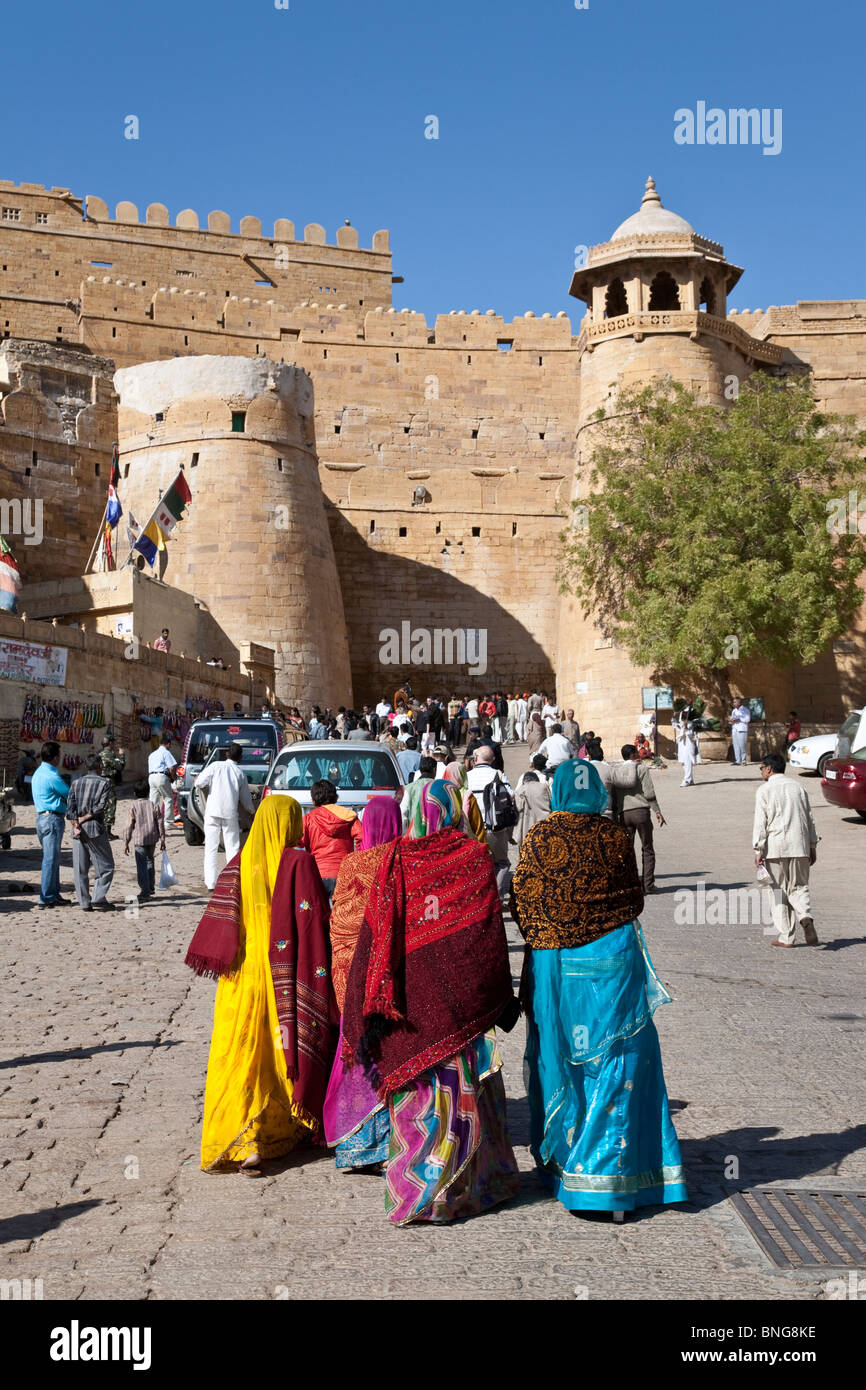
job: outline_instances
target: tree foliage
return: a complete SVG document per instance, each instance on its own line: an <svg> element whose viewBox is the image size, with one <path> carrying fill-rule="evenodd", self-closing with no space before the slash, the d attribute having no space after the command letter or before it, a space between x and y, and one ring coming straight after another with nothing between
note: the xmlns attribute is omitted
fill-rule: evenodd
<svg viewBox="0 0 866 1390"><path fill-rule="evenodd" d="M866 540L850 513L851 491L866 484L863 460L866 437L850 420L819 413L807 379L778 380L756 372L728 409L701 404L690 390L667 379L620 395L607 419L600 415L583 494L573 504L572 526L559 537L561 590L573 592L602 631L625 648L634 662L670 672L726 667L734 659L760 658L782 666L814 661L851 623L863 597L857 581L866 566ZM866 491L861 514L866 532ZM847 521L839 527L840 506Z"/></svg>

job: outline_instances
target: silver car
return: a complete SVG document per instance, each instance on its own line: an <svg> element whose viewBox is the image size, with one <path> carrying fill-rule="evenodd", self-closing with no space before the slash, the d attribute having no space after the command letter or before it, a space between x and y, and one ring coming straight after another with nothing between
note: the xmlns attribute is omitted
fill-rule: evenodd
<svg viewBox="0 0 866 1390"><path fill-rule="evenodd" d="M270 769L262 795L285 794L293 796L301 806L305 816L312 807L311 787L315 781L329 779L338 789L338 803L353 808L361 819L367 801L375 795L391 795L400 803L404 793L405 779L395 756L388 748L375 742L364 742L329 740L312 740L293 744L281 750Z"/></svg>

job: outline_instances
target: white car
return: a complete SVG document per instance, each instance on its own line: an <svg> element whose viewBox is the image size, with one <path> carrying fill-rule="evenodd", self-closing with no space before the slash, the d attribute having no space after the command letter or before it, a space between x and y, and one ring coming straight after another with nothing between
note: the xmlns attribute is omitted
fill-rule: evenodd
<svg viewBox="0 0 866 1390"><path fill-rule="evenodd" d="M838 734L819 734L814 736L802 738L795 741L789 746L789 760L791 765L801 770L808 770L817 772L819 776L823 777L828 762L834 757Z"/></svg>

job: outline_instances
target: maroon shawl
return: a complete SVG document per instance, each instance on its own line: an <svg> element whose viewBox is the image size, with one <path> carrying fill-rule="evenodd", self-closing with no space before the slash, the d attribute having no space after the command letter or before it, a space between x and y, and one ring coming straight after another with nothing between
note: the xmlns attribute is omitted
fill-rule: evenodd
<svg viewBox="0 0 866 1390"><path fill-rule="evenodd" d="M321 878L310 854L288 847L282 853L271 904L269 964L288 1077L293 1083L293 1101L311 1117L320 1121L331 1061L334 1055L339 1018L329 970L328 904ZM199 975L230 975L238 953L241 917L240 858L238 854L224 867L184 960Z"/></svg>
<svg viewBox="0 0 866 1390"><path fill-rule="evenodd" d="M365 1067L382 1100L406 1086L413 1078L453 1056L492 1025L514 1001L507 943L492 860L488 848L450 826L420 840L405 837L388 844L374 882L347 985L342 1028L349 1047Z"/></svg>

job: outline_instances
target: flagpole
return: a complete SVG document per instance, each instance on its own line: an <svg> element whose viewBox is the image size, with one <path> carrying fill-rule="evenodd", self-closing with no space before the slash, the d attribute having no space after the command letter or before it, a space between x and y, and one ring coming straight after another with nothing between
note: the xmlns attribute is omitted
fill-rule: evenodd
<svg viewBox="0 0 866 1390"><path fill-rule="evenodd" d="M98 530L96 538L93 545L87 565L85 569L85 574L89 573L101 538L103 535L105 523L107 518L108 502L106 503Z"/></svg>

